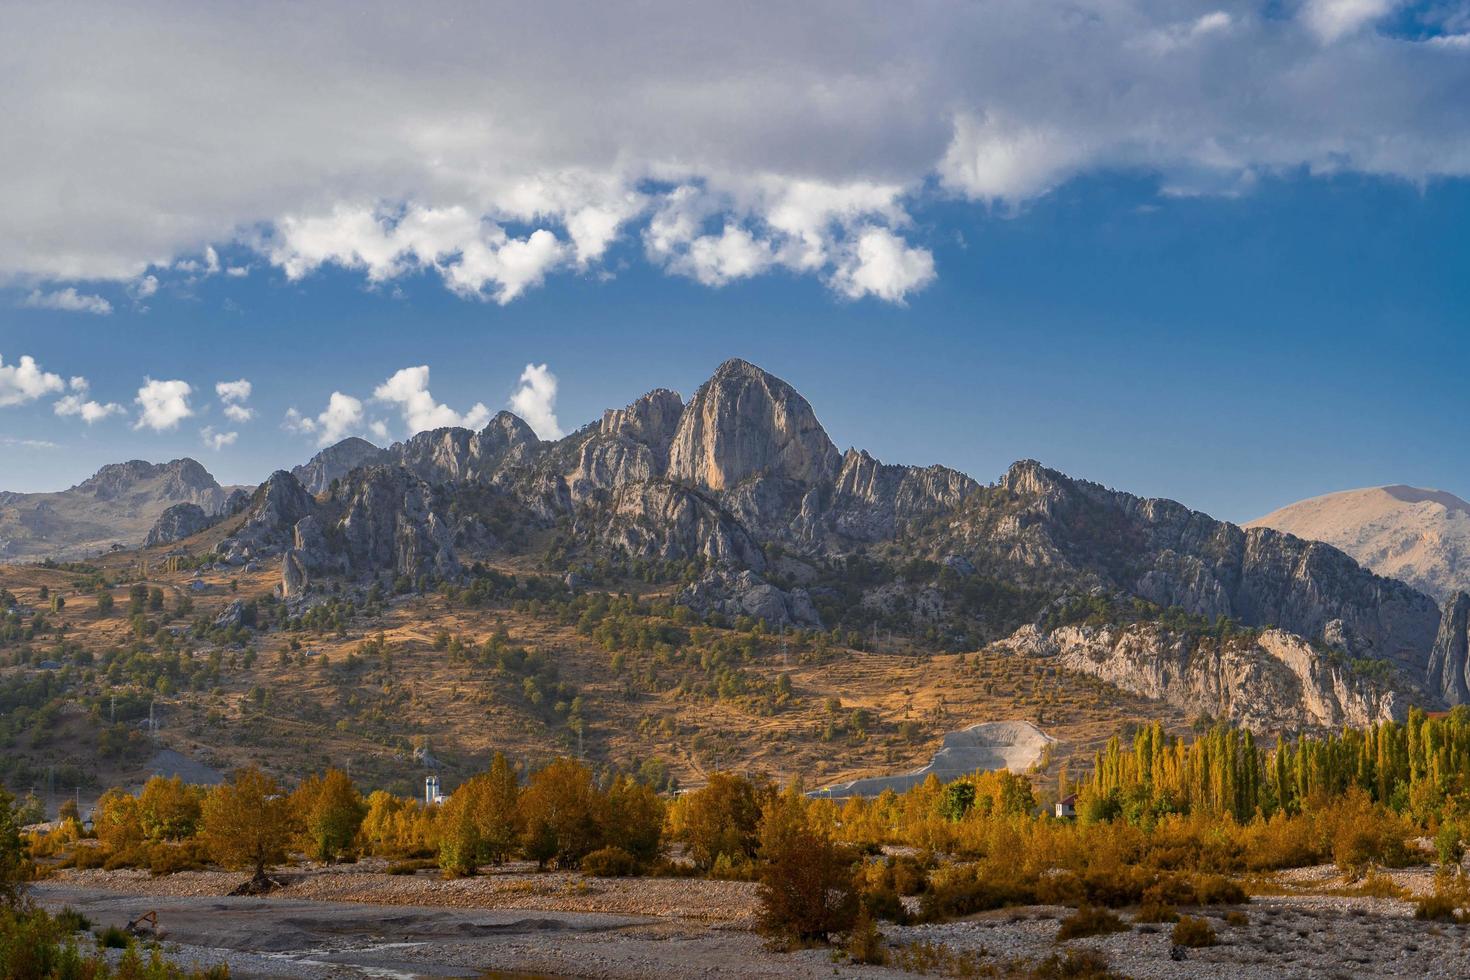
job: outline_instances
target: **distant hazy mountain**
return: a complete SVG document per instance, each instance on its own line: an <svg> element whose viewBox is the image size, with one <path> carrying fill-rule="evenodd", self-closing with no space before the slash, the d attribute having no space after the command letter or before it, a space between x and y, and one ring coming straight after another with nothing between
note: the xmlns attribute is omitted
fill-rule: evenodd
<svg viewBox="0 0 1470 980"><path fill-rule="evenodd" d="M176 503L196 504L207 514L213 514L225 507L231 488L222 487L202 465L189 457L158 464L137 460L103 466L93 477L65 491L42 493L0 492L0 560L85 557L116 545L135 546L141 543L161 514Z"/></svg>
<svg viewBox="0 0 1470 980"><path fill-rule="evenodd" d="M1403 580L1443 602L1457 590L1470 590L1470 503L1444 491L1393 485L1332 493L1288 505L1246 525L1268 527L1332 545L1344 551L1375 572Z"/></svg>

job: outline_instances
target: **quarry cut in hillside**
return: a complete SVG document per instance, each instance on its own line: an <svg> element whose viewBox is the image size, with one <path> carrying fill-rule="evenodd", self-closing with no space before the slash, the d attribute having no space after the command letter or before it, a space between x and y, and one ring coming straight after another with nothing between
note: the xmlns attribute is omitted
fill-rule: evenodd
<svg viewBox="0 0 1470 980"><path fill-rule="evenodd" d="M890 789L900 794L934 775L942 781L950 781L980 771L1004 769L1019 773L1026 771L1040 760L1045 749L1056 741L1029 722L1023 721L981 722L945 735L941 745L928 764L905 774L857 779L823 788L811 795L827 798L875 797Z"/></svg>

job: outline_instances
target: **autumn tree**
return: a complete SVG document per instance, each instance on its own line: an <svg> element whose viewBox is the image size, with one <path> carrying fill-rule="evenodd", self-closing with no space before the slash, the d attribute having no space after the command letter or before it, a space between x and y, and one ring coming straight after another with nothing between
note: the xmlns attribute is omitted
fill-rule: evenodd
<svg viewBox="0 0 1470 980"><path fill-rule="evenodd" d="M329 864L351 850L367 811L364 801L348 775L338 769L329 769L324 775L307 777L292 796L292 803L311 857Z"/></svg>
<svg viewBox="0 0 1470 980"><path fill-rule="evenodd" d="M552 861L563 868L576 866L586 854L602 846L605 800L593 784L590 771L575 760L564 758L553 762L533 775L521 797L519 807L523 824L523 852L543 869Z"/></svg>
<svg viewBox="0 0 1470 980"><path fill-rule="evenodd" d="M721 856L732 862L743 862L755 857L758 849L762 801L770 793L743 777L730 773L716 772L711 774L707 786L680 798L674 817L676 836L686 844L696 867L708 872Z"/></svg>
<svg viewBox="0 0 1470 980"><path fill-rule="evenodd" d="M145 784L137 800L137 814L144 835L152 841L181 840L194 836L197 831L201 815L202 795L195 787L186 785L178 775L170 779L154 775Z"/></svg>
<svg viewBox="0 0 1470 980"><path fill-rule="evenodd" d="M202 810L202 835L213 859L226 867L253 870L256 881L265 879L265 869L284 860L295 828L290 801L274 778L252 765L236 772L231 781L214 787L205 798Z"/></svg>
<svg viewBox="0 0 1470 980"><path fill-rule="evenodd" d="M605 816L605 837L608 844L621 848L640 863L645 865L657 859L661 851L666 809L664 802L651 787L637 782L626 776L620 776L608 791Z"/></svg>
<svg viewBox="0 0 1470 980"><path fill-rule="evenodd" d="M425 821L420 805L413 800L400 797L383 790L376 790L368 796L366 814L361 827L361 833L364 841L372 853L399 856L410 852L426 843L423 831Z"/></svg>
<svg viewBox="0 0 1470 980"><path fill-rule="evenodd" d="M138 799L121 788L113 787L101 795L94 809L93 820L94 831L100 843L110 852L119 853L139 844L144 840L144 832L139 814Z"/></svg>
<svg viewBox="0 0 1470 980"><path fill-rule="evenodd" d="M807 801L794 786L766 803L761 824L760 849L759 923L765 932L797 942L826 941L832 933L849 931L856 917L858 903L853 881L854 854L834 840L827 830L812 820Z"/></svg>
<svg viewBox="0 0 1470 980"><path fill-rule="evenodd" d="M470 875L480 863L502 863L513 853L520 841L522 824L519 809L519 787L513 770L503 754L496 753L489 772L475 776L457 788L445 805L439 821L440 864L449 874Z"/></svg>

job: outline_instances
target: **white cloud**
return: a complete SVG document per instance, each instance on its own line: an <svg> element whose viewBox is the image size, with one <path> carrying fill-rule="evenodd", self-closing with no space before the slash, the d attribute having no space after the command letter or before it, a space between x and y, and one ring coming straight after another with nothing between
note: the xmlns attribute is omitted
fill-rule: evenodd
<svg viewBox="0 0 1470 980"><path fill-rule="evenodd" d="M53 408L56 415L62 417L76 416L89 425L125 411L122 405L115 403L103 403L87 398L91 386L85 377L76 376L69 379L68 385L71 393L55 401Z"/></svg>
<svg viewBox="0 0 1470 980"><path fill-rule="evenodd" d="M153 267L226 274L248 267L247 250L296 279L330 264L360 269L374 284L428 270L460 295L507 303L558 275L602 274L620 267L620 245L636 242L659 268L715 285L776 270L813 276L845 290L862 236L875 227L922 248L904 213L945 194L1011 210L1081 174L1116 168L1157 177L1161 188L1240 187L1242 175L1361 173L1415 181L1470 176L1470 67L1463 23L1445 13L1422 42L1378 31L1395 0L1298 0L1277 14L1249 1L1052 0L912 6L888 3L786 4L750 17L739 5L696 0L629 15L622 5L598 5L570 19L553 5L480 5L458 11L450 28L407 7L376 8L370 18L328 0L270 19L222 4L138 10L124 21L98 17L84 5L23 6L9 13L0 51L6 70L6 152L0 159L0 281L24 284L139 280ZM178 119L190 119L188 152L157 153L176 142ZM106 299L76 295L74 302L102 310Z"/></svg>
<svg viewBox="0 0 1470 980"><path fill-rule="evenodd" d="M457 426L475 429L483 427L490 419L490 412L483 403L477 403L463 416L444 404L436 403L428 389L430 371L427 365L402 368L376 388L373 394L374 400L397 405L410 435L432 429Z"/></svg>
<svg viewBox="0 0 1470 980"><path fill-rule="evenodd" d="M0 446L28 449L56 449L61 448L58 444L47 440L31 439L0 435Z"/></svg>
<svg viewBox="0 0 1470 980"><path fill-rule="evenodd" d="M363 270L372 282L386 281L414 269L435 268L452 290L466 297L491 298L504 305L542 282L546 273L568 258L569 252L551 231L539 228L524 239L510 237L501 225L477 217L460 206L443 209L412 207L401 213L386 213L369 208L337 206L328 214L306 217L288 216L278 224L278 234L269 254L272 262L282 268L289 278L298 279L329 263Z"/></svg>
<svg viewBox="0 0 1470 980"><path fill-rule="evenodd" d="M869 296L901 304L910 292L921 290L935 278L935 266L932 254L926 249L909 247L902 239L883 228L870 228L860 235L850 255L839 265L833 284L843 294L854 299Z"/></svg>
<svg viewBox="0 0 1470 980"><path fill-rule="evenodd" d="M249 422L255 415L255 411L244 403L250 398L253 388L252 383L244 378L234 381L224 381L216 383L215 390L222 403L222 410L226 417L238 423Z"/></svg>
<svg viewBox="0 0 1470 980"><path fill-rule="evenodd" d="M159 287L159 281L155 275L150 274L142 277L134 284L132 294L136 300L143 300L149 298L155 294Z"/></svg>
<svg viewBox="0 0 1470 980"><path fill-rule="evenodd" d="M195 414L187 401L193 390L192 386L183 380L156 380L145 377L145 383L139 390L135 401L140 407L140 413L134 427L140 429L145 427L158 431L162 431L175 428L180 421Z"/></svg>
<svg viewBox="0 0 1470 980"><path fill-rule="evenodd" d="M238 432L232 431L220 432L211 427L207 426L200 431L201 439L206 447L217 452L228 446L232 445L238 440Z"/></svg>
<svg viewBox="0 0 1470 980"><path fill-rule="evenodd" d="M1358 31L1385 16L1399 5L1399 0L1306 0L1300 15L1307 27L1324 43L1329 44Z"/></svg>
<svg viewBox="0 0 1470 980"><path fill-rule="evenodd" d="M370 421L366 420L363 401L340 391L333 391L324 411L313 418L304 416L293 407L288 409L283 425L286 430L315 435L319 446L329 446L361 431L369 431L383 439L387 439L386 425L380 420Z"/></svg>
<svg viewBox="0 0 1470 980"><path fill-rule="evenodd" d="M558 390L558 380L545 364L527 364L519 380L519 386L509 399L508 403L513 412L521 418L543 439L559 439L564 435L555 413L555 406Z"/></svg>
<svg viewBox="0 0 1470 980"><path fill-rule="evenodd" d="M23 302L25 307L101 315L108 315L112 313L111 303L103 297L96 295L79 293L75 287L68 287L46 293L38 289L32 291Z"/></svg>
<svg viewBox="0 0 1470 980"><path fill-rule="evenodd" d="M64 383L59 375L44 371L31 355L22 355L16 365L6 365L0 354L0 407L11 406L33 401L45 395L64 390Z"/></svg>

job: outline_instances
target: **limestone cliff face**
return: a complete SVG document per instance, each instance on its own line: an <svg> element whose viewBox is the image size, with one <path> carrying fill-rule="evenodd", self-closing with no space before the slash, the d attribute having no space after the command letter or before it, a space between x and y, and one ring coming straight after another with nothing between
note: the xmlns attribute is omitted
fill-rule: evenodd
<svg viewBox="0 0 1470 980"><path fill-rule="evenodd" d="M435 507L433 490L422 480L401 468L373 467L363 471L350 488L343 514L336 524L348 567L359 570L392 570L395 574L413 577L429 572L445 578L459 572L453 545L453 531Z"/></svg>
<svg viewBox="0 0 1470 980"><path fill-rule="evenodd" d="M840 456L806 400L791 386L743 360L727 360L696 393L683 412L670 449L669 478L707 490L725 492L754 477L773 477L807 485L833 482L840 466Z"/></svg>
<svg viewBox="0 0 1470 980"><path fill-rule="evenodd" d="M848 449L836 480L832 519L833 529L844 536L866 541L875 541L892 537L901 523L927 517L954 509L980 485L962 473L940 466L922 468L882 464L864 451Z"/></svg>
<svg viewBox="0 0 1470 980"><path fill-rule="evenodd" d="M1364 725L1405 716L1413 688L1359 678L1342 661L1328 657L1298 636L1279 630L1266 630L1253 639L1202 640L1192 643L1184 636L1151 622L1107 627L1065 626L1046 633L1029 625L998 646L1028 655L1054 659L1059 667L1101 679L1125 691L1168 703L1192 714L1204 714L1246 726L1260 733Z"/></svg>
<svg viewBox="0 0 1470 980"><path fill-rule="evenodd" d="M609 505L580 520L577 529L632 556L678 561L701 557L716 564L763 571L766 562L759 544L737 520L710 498L692 489L665 482L626 485L615 490Z"/></svg>
<svg viewBox="0 0 1470 980"><path fill-rule="evenodd" d="M497 414L483 430L476 432L462 428L443 428L419 433L403 443L396 444L387 451L390 460L407 469L426 482L433 484L447 484L477 482L494 482L508 470L530 460L540 446L540 441L525 422L507 411Z"/></svg>
<svg viewBox="0 0 1470 980"><path fill-rule="evenodd" d="M1429 660L1426 686L1451 705L1470 703L1470 595L1458 591L1447 601L1433 648Z"/></svg>
<svg viewBox="0 0 1470 980"><path fill-rule="evenodd" d="M317 503L294 475L285 471L277 471L255 491L244 522L231 537L219 543L217 550L228 562L237 563L279 552L290 543L296 523L314 512Z"/></svg>
<svg viewBox="0 0 1470 980"><path fill-rule="evenodd" d="M180 503L170 507L163 512L150 530L144 542L146 548L174 543L208 528L213 521L198 504L190 503Z"/></svg>
<svg viewBox="0 0 1470 980"><path fill-rule="evenodd" d="M1416 682L1422 681L1441 618L1431 598L1371 573L1334 548L1265 529L1245 530L1166 500L1141 498L1071 478L1027 460L1016 464L992 487L947 468L888 465L857 449L840 456L807 401L792 386L743 360L726 361L686 404L677 393L657 389L557 442L541 442L522 420L502 412L480 432L451 428L420 433L341 475L338 491L317 502L291 474L277 474L257 493L243 529L222 548L233 559L290 552L282 583L288 592L309 588L313 576L338 573L453 576L460 563L526 544L532 533L557 528L572 559L627 556L675 562L702 559L704 576L682 598L704 610L770 616L773 622L810 623L816 614L796 591L809 587L824 602L843 593L831 584L800 580L766 561L839 576L845 560L860 551L881 566L860 600L872 613L956 637L994 637L1032 614L1021 606L1095 588L1262 629L1273 627L1359 656L1389 660ZM1325 691L1338 681L1289 666L1284 647L1263 641L1249 656L1224 651L1217 667L1252 691L1290 675ZM1462 648L1446 639L1434 690L1447 698L1470 686ZM1225 681L1188 680L1197 700L1236 711ZM1369 716L1378 708L1344 694L1311 717ZM330 467L324 459L310 474L320 484ZM950 569L947 585L932 569Z"/></svg>
<svg viewBox="0 0 1470 980"><path fill-rule="evenodd" d="M1071 478L1027 460L1014 465L995 491L981 496L945 531L950 546L959 539L973 552L1032 582L1063 587L1103 586L1211 618L1224 616L1253 627L1275 626L1308 638L1349 637L1352 654L1391 660L1421 679L1440 616L1432 599L1401 583L1372 574L1335 548L1263 528L1245 530L1166 500L1141 498Z"/></svg>
<svg viewBox="0 0 1470 980"><path fill-rule="evenodd" d="M671 391L658 388L623 409L606 410L597 430L581 443L575 466L566 478L571 499L579 503L597 498L615 487L636 483L644 483L663 478L668 468L670 448L684 408L681 396Z"/></svg>

